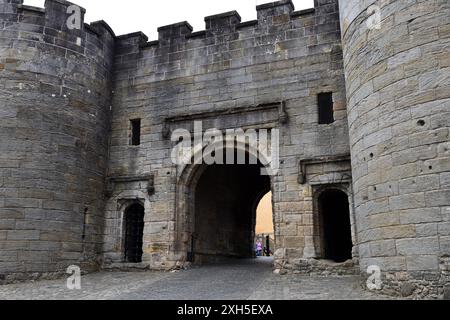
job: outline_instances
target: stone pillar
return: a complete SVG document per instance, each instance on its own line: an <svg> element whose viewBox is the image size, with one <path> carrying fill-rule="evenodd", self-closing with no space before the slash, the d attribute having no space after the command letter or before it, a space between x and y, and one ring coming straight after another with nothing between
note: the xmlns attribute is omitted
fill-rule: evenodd
<svg viewBox="0 0 450 320"><path fill-rule="evenodd" d="M449 56L450 24L450 2L445 0L412 1L394 0L339 0L343 43L354 185L357 232L361 262L361 273L366 274L367 266L376 265L381 268L385 288L393 289L405 295L441 295L449 274L450 236L450 147L449 136L450 114L450 60ZM431 282L437 286L424 286Z"/></svg>

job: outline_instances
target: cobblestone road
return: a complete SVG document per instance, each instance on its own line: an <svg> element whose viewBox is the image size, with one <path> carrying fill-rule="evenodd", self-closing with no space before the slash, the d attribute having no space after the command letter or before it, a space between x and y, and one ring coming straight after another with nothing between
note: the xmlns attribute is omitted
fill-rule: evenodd
<svg viewBox="0 0 450 320"><path fill-rule="evenodd" d="M237 262L199 267L184 271L174 273L152 272L103 272L91 274L82 277L82 290L67 290L65 279L16 284L0 286L0 299L79 300L130 300L196 300L200 299L215 300L244 300L291 299L295 300L310 299L383 299L388 298L365 291L359 286L358 279L353 277L325 278L314 278L297 275L282 276L273 274L271 268L271 260L262 258L255 260L248 260Z"/></svg>

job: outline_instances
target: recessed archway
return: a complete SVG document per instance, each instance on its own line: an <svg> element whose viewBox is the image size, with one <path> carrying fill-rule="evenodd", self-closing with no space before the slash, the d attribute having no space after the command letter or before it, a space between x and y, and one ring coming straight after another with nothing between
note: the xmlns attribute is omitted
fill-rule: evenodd
<svg viewBox="0 0 450 320"><path fill-rule="evenodd" d="M261 173L264 167L258 160L258 164L235 164L193 165L186 167L179 182L178 193L180 197L179 208L180 212L177 216L177 228L179 228L179 251L183 256L186 251L186 260L196 263L203 263L219 261L225 258L253 258L255 254L255 242L256 210L260 201L271 189L271 177Z"/></svg>

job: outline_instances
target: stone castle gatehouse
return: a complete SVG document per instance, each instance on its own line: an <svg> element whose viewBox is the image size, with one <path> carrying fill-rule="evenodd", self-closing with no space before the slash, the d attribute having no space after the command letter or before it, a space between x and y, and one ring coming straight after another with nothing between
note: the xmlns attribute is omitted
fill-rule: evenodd
<svg viewBox="0 0 450 320"><path fill-rule="evenodd" d="M384 289L418 296L441 295L449 281L450 241L450 2L446 0L316 0L313 9L297 11L289 0L257 6L257 20L243 22L236 11L205 17L206 29L195 33L187 21L159 28L159 39L152 42L141 32L117 36L104 21L83 24L84 10L64 0L46 0L44 9L23 5L22 0L0 0L0 281L59 275L70 265L80 265L85 271L130 266L163 270L230 257L252 257L256 204L268 191L272 191L275 233L275 269L290 272L338 274L358 273L367 278L368 266L380 267ZM222 131L233 129L277 130L279 137L279 168L275 175L260 175L267 161L256 154L256 163L243 165L174 164L171 154L176 143L172 135L179 128L191 133L200 120L203 132L213 128ZM250 147L244 144L241 152L254 156ZM80 21L67 22L79 9Z"/></svg>

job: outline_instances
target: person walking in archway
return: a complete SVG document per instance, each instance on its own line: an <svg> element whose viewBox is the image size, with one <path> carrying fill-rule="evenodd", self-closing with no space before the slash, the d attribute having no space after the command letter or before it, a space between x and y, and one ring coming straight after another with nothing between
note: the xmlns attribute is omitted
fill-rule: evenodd
<svg viewBox="0 0 450 320"><path fill-rule="evenodd" d="M260 240L258 240L256 244L256 254L258 257L262 256L262 244Z"/></svg>

